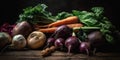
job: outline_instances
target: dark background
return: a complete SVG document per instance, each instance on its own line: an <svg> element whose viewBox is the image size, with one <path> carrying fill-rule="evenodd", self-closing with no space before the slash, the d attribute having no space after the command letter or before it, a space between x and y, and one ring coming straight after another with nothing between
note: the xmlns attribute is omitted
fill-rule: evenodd
<svg viewBox="0 0 120 60"><path fill-rule="evenodd" d="M59 12L63 11L67 11L69 12L74 9L83 10L88 10L92 7L97 6L101 6L105 8L105 16L108 17L111 22L119 29L120 29L119 24L120 26L119 21L119 17L120 19L119 14L120 9L119 11L119 6L120 2L119 4L118 0L2 0L4 1L0 1L0 24L3 24L4 22L8 22L12 24L13 23L17 20L18 20L18 15L24 11L21 10L29 6L34 6L38 4L39 3L43 3L47 5L48 5L48 11L52 12L54 15Z"/></svg>

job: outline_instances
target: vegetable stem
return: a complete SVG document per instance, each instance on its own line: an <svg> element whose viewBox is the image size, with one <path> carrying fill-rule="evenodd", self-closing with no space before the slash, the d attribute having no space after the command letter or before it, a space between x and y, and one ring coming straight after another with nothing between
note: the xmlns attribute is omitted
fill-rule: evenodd
<svg viewBox="0 0 120 60"><path fill-rule="evenodd" d="M73 30L80 29L100 29L100 27L77 27L73 28Z"/></svg>

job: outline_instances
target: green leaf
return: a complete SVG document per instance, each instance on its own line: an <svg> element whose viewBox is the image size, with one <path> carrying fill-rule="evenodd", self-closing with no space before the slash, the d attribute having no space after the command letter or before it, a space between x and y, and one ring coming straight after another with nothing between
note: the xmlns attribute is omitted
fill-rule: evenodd
<svg viewBox="0 0 120 60"><path fill-rule="evenodd" d="M94 7L90 9L95 13L95 15L98 17L103 14L104 10L104 8L102 7Z"/></svg>
<svg viewBox="0 0 120 60"><path fill-rule="evenodd" d="M114 39L110 34L106 34L105 37L108 42L112 44L116 41L112 40Z"/></svg>
<svg viewBox="0 0 120 60"><path fill-rule="evenodd" d="M95 26L95 23L96 25L98 21L96 19L96 15L94 13L85 11L81 11L73 10L73 14L79 17L80 22L81 22L87 26Z"/></svg>
<svg viewBox="0 0 120 60"><path fill-rule="evenodd" d="M66 12L61 12L56 15L56 20L60 20L66 18L70 16L73 16L73 14Z"/></svg>

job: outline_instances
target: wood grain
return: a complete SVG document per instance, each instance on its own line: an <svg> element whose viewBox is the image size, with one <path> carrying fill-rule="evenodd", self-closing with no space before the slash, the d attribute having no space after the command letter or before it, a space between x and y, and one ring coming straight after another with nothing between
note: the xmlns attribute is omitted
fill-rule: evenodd
<svg viewBox="0 0 120 60"><path fill-rule="evenodd" d="M0 55L0 60L120 60L120 53L115 53L111 52L113 53L108 52L110 53L105 53L99 52L97 53L93 56L88 56L85 54L80 53L76 54L71 53L70 55L66 55L68 54L65 52L56 51L49 56L45 57L41 57L40 52L40 50L28 50L26 51L9 51L5 52Z"/></svg>

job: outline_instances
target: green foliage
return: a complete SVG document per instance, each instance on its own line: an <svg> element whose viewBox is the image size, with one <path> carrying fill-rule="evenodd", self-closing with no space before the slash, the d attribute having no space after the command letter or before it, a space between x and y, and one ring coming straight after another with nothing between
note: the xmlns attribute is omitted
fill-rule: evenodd
<svg viewBox="0 0 120 60"><path fill-rule="evenodd" d="M95 29L93 28L89 28L87 27L99 27L101 32L102 32L106 39L109 43L114 43L114 37L111 35L113 30L111 30L114 26L109 20L108 18L103 15L104 11L104 8L102 7L95 7L91 8L91 11L84 11L76 10L72 10L72 13L65 12L61 12L59 13L55 16L53 16L51 12L46 11L47 6L44 4L39 4L33 7L29 7L25 9L23 9L23 13L19 15L19 19L18 22L25 21L27 21L33 24L39 23L42 24L48 24L56 21L59 20L66 18L70 16L78 16L80 22L84 24L84 27L86 27L89 29L87 30L85 28L85 32L81 35L85 35L80 37L82 37L82 40L84 40L87 31L89 31L91 29Z"/></svg>
<svg viewBox="0 0 120 60"><path fill-rule="evenodd" d="M74 16L73 15L72 13L65 12L61 12L56 15L56 20L60 20L66 18L70 16Z"/></svg>
<svg viewBox="0 0 120 60"><path fill-rule="evenodd" d="M84 26L91 27L100 27L100 31L102 32L106 39L109 43L114 43L114 36L113 38L111 34L112 34L111 28L112 30L113 25L112 24L108 19L108 18L103 16L104 8L102 7L93 7L92 9L91 7L91 12L87 11L81 11L75 10L71 11L73 12L73 15L78 16L80 21L80 22L84 24ZM88 29L87 31L89 31Z"/></svg>
<svg viewBox="0 0 120 60"><path fill-rule="evenodd" d="M39 4L33 7L28 7L24 9L23 8L23 13L19 15L19 19L18 22L25 21L27 21L33 24L39 23L44 24L50 23L54 21L54 16L52 16L52 14L50 12L46 11L47 6L44 4Z"/></svg>

